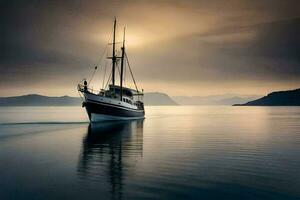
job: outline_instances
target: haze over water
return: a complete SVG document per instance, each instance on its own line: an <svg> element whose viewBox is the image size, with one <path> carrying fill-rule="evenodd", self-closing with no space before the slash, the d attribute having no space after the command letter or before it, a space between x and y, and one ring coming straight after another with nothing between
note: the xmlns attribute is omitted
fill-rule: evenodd
<svg viewBox="0 0 300 200"><path fill-rule="evenodd" d="M218 106L212 107L170 106L168 107L146 107L146 119L138 121L108 122L89 125L84 109L77 107L0 107L0 199L300 199L300 107L242 107Z"/></svg>

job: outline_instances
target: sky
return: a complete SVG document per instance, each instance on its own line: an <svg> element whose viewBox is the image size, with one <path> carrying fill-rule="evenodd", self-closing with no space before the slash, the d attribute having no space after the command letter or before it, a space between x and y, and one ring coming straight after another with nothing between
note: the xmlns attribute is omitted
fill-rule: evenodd
<svg viewBox="0 0 300 200"><path fill-rule="evenodd" d="M118 19L118 41L124 26L126 26L126 50L139 88L143 88L145 92L163 92L173 96L201 96L221 94L263 95L276 90L286 90L300 87L300 0L262 0L258 1L232 0L194 0L175 0L159 1L155 0L123 1L102 0L94 1L30 1L0 0L0 86L1 96L7 96L37 93L52 96L68 95L73 96L77 95L76 85L81 79L91 77L94 66L98 64L98 70L94 78L95 88L100 88L107 59L100 61L111 33L114 17Z"/></svg>

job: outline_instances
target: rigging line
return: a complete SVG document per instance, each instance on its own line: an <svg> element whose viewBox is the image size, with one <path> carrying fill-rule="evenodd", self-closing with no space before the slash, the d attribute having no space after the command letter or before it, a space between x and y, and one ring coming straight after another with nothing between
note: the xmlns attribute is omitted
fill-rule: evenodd
<svg viewBox="0 0 300 200"><path fill-rule="evenodd" d="M107 82L104 89L107 88L108 84L110 81L112 77L112 73L111 71Z"/></svg>
<svg viewBox="0 0 300 200"><path fill-rule="evenodd" d="M109 44L112 37L112 30L109 36L107 41L107 45L106 45L101 57L101 59L97 62L100 63L101 62L105 54L106 51L108 53L107 49L108 51L108 45L109 47L108 43Z"/></svg>
<svg viewBox="0 0 300 200"><path fill-rule="evenodd" d="M97 66L95 66L93 73L89 82L88 81L88 86L89 86L96 72L97 68Z"/></svg>
<svg viewBox="0 0 300 200"><path fill-rule="evenodd" d="M118 64L116 65L119 73L119 77L120 75L120 69Z"/></svg>
<svg viewBox="0 0 300 200"><path fill-rule="evenodd" d="M103 59L105 55L105 53L107 50L108 49L108 45L106 45L101 55L102 55L98 61L97 64L100 64Z"/></svg>
<svg viewBox="0 0 300 200"><path fill-rule="evenodd" d="M130 73L134 83L136 89L139 94L139 91L137 87L136 82L134 78L133 73L131 69L130 63L129 62L128 57L126 53L125 51L126 62L127 60L129 71L130 69Z"/></svg>
<svg viewBox="0 0 300 200"><path fill-rule="evenodd" d="M107 52L108 48L108 45L106 45L102 53L102 55L96 64L94 64L95 68L95 69L88 84L88 86L89 86L94 77L95 74L98 66L100 67L101 63L101 61L102 61L104 57L106 52ZM112 35L111 33L108 39L107 43L109 43L110 40L112 36Z"/></svg>
<svg viewBox="0 0 300 200"><path fill-rule="evenodd" d="M95 66L100 65L101 61L102 61L104 56L105 56L105 52L107 52L108 46L109 45L106 45L103 51L99 60L97 60L99 61L95 63L94 66L97 65ZM112 36L112 35L111 33L108 39L107 43L109 43L110 40Z"/></svg>
<svg viewBox="0 0 300 200"><path fill-rule="evenodd" d="M103 86L104 86L105 78L106 74L107 64L108 63L106 59L105 63L104 72L102 84L102 89L104 89Z"/></svg>
<svg viewBox="0 0 300 200"><path fill-rule="evenodd" d="M100 66L101 62L103 59L105 55L105 53L107 50L108 45L105 46L107 47L105 47L101 57L98 61L97 64L94 65L95 67L90 80L89 79L88 86L89 86L94 77L95 74L98 66L100 67L99 64Z"/></svg>

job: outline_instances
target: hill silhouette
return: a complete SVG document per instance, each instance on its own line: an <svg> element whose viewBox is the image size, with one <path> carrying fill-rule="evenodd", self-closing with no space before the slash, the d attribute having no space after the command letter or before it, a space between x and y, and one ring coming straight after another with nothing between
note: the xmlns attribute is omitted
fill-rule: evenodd
<svg viewBox="0 0 300 200"><path fill-rule="evenodd" d="M269 94L268 95L256 100L248 102L244 104L234 104L234 106L300 106L300 88L298 89L285 91L281 91L273 92Z"/></svg>
<svg viewBox="0 0 300 200"><path fill-rule="evenodd" d="M144 101L145 105L178 105L173 99L166 94L165 93L155 92L151 92L149 93L145 93L144 97Z"/></svg>

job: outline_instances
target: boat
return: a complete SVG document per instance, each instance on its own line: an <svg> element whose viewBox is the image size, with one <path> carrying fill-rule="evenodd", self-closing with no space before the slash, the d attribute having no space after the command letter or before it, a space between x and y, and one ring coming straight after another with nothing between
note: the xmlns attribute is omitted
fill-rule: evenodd
<svg viewBox="0 0 300 200"><path fill-rule="evenodd" d="M103 87L99 90L94 90L90 85L91 81L84 79L78 84L77 88L80 95L83 101L82 106L85 107L86 111L91 122L96 122L110 120L118 120L139 119L144 118L145 112L143 100L144 92L138 89L125 49L125 28L124 26L123 38L121 45L120 52L117 48L117 44L121 44L116 42L116 28L117 22L115 18L113 26L113 30L112 41L106 44L111 47L112 53L105 58L111 60L111 68L109 77L106 84L101 86ZM127 67L130 75L134 84L134 88L126 87L124 73ZM116 73L117 69L119 72L119 80L117 85L117 78ZM91 79L93 79L95 71L99 68L96 65L94 68L94 72ZM104 77L103 80L104 83Z"/></svg>

